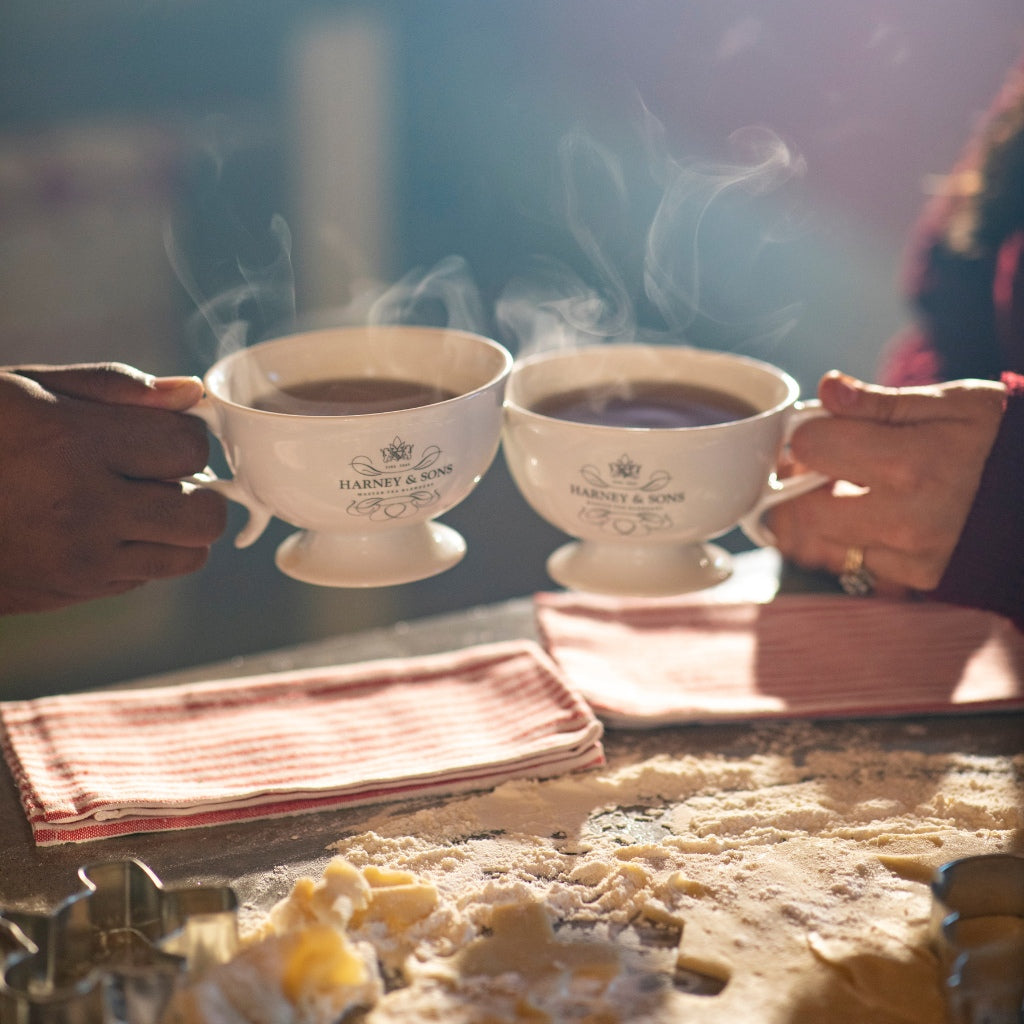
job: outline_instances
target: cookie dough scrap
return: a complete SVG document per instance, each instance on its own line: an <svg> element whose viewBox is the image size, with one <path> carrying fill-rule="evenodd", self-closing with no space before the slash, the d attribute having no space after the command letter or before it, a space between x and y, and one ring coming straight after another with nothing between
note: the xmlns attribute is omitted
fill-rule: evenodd
<svg viewBox="0 0 1024 1024"><path fill-rule="evenodd" d="M266 913L236 961L225 966L215 1010L248 984L256 1007L286 1024L540 1024L823 1024L932 1024L943 1019L941 969L929 945L930 877L937 866L957 857L1018 849L1024 823L1024 758L887 749L866 730L844 749L832 749L812 726L799 724L744 737L743 751L651 756L545 783L522 780L445 801L380 809L331 845L332 859L319 879L299 879L290 895ZM197 1014L177 1020L234 1024L236 1017ZM231 971L243 973L245 982L228 981Z"/></svg>

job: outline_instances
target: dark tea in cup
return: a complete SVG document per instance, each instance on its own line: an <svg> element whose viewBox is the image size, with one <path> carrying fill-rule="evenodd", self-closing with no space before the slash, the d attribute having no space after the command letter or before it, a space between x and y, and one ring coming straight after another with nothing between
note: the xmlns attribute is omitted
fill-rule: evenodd
<svg viewBox="0 0 1024 1024"><path fill-rule="evenodd" d="M557 419L591 425L634 428L679 428L709 426L747 418L761 411L753 403L742 397L712 387L671 380L623 380L595 384L556 392L531 403L530 408L536 413Z"/></svg>
<svg viewBox="0 0 1024 1024"><path fill-rule="evenodd" d="M383 377L335 377L302 381L283 386L258 396L251 404L255 409L283 414L325 416L356 415L398 411L422 407L456 397L456 391L417 381Z"/></svg>

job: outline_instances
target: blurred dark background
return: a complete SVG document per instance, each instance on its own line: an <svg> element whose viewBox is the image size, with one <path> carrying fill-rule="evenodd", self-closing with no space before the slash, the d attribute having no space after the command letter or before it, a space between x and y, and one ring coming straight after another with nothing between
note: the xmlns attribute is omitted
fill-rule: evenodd
<svg viewBox="0 0 1024 1024"><path fill-rule="evenodd" d="M771 130L807 168L779 190L716 210L720 243L705 265L708 306L686 323L687 342L750 352L786 367L810 395L820 374L835 365L870 379L884 341L907 319L897 284L903 245L932 175L944 173L1024 41L1024 13L1014 0L717 0L489 0L380 0L370 3L257 0L3 0L0 4L0 364L120 359L157 373L203 373L225 340L249 342L304 324L349 322L401 307L409 319L451 321L521 344L497 313L510 282L535 273L538 255L600 290L607 280L590 242L615 271L639 329L674 327L641 293L638 266L662 192L664 166L731 167L734 132L756 126ZM520 501L499 458L476 492L445 519L466 533L471 549L461 566L433 580L377 591L330 591L294 583L272 569L273 548L289 530L278 523L252 549L233 549L240 511L201 574L55 614L0 619L0 698L70 690L524 594L549 586L543 560L561 539ZM579 192L567 190L563 159L568 139L587 157ZM406 309L408 285L438 280L429 302ZM683 221L659 241L670 253L691 243ZM282 261L282 224L291 243L291 261Z"/></svg>

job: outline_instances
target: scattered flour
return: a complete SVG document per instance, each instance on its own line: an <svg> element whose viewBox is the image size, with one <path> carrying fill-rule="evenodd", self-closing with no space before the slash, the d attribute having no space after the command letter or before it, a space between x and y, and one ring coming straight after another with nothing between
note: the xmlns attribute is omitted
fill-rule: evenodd
<svg viewBox="0 0 1024 1024"><path fill-rule="evenodd" d="M1024 844L1024 757L991 757L884 750L865 729L843 750L814 748L813 726L767 730L756 751L744 755L657 755L555 780L510 782L490 792L374 815L359 834L339 837L323 879L305 879L251 931L238 961L219 969L225 977L259 962L268 1006L290 1001L290 1016L236 1018L327 1024L346 1012L366 1024L535 1022L749 1024L931 1024L944 1020L938 964L928 945L929 879L936 866L964 855L1017 850ZM204 1013L198 997L176 1020L233 1021L219 1009ZM209 978L210 991L226 982Z"/></svg>

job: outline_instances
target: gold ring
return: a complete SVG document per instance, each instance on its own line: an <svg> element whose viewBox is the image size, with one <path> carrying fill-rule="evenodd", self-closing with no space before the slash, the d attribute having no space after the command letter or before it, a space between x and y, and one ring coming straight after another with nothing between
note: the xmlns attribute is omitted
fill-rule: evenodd
<svg viewBox="0 0 1024 1024"><path fill-rule="evenodd" d="M871 572L864 566L864 548L852 546L846 550L842 569L839 576L839 582L844 592L851 596L860 597L869 596L874 589L875 579Z"/></svg>

